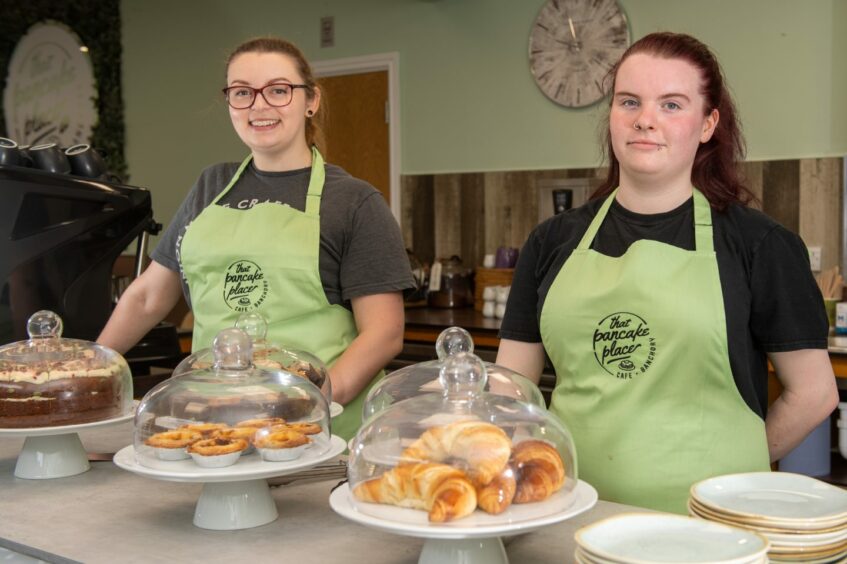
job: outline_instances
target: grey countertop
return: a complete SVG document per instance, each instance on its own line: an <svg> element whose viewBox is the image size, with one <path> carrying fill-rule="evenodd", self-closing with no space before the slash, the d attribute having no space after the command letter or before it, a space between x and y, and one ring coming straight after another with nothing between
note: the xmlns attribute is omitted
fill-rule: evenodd
<svg viewBox="0 0 847 564"><path fill-rule="evenodd" d="M389 563L416 563L424 540L385 533L361 526L334 514L327 500L337 480L292 484L271 489L280 515L276 521L256 528L233 531L213 531L196 528L192 523L195 505L203 485L153 480L126 472L107 461L93 462L90 471L76 476L50 480L25 480L12 475L24 439L0 437L0 546L52 562L241 562L280 562L331 563L367 561L372 564ZM506 550L512 563L573 562L574 536L577 528L609 516L634 509L628 506L600 501L594 508L570 520L506 540ZM113 427L80 432L81 440L89 453L113 453L132 442L130 422Z"/></svg>

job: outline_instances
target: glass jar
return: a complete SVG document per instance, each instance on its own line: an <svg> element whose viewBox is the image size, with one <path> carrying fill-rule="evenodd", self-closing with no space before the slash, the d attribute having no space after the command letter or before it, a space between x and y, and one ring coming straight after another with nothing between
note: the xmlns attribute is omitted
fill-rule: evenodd
<svg viewBox="0 0 847 564"><path fill-rule="evenodd" d="M459 308L471 305L473 301L472 284L472 270L464 266L460 258L455 255L448 259L439 259L433 266L431 270L428 297L428 304L433 307L442 308Z"/></svg>

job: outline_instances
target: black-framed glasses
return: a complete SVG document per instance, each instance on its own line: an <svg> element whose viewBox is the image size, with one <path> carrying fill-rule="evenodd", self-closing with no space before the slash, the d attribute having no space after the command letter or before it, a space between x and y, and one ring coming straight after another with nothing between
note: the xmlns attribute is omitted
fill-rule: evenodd
<svg viewBox="0 0 847 564"><path fill-rule="evenodd" d="M272 83L259 88L255 88L245 85L239 85L227 87L222 89L228 104L235 109L247 109L252 107L255 102L258 93L260 93L268 105L274 107L284 107L291 103L295 89L300 88L308 89L308 85L302 84L276 83Z"/></svg>

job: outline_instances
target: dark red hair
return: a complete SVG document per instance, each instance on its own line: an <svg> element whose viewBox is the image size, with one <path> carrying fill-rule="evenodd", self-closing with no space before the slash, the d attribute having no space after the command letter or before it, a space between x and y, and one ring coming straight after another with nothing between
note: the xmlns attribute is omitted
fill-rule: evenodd
<svg viewBox="0 0 847 564"><path fill-rule="evenodd" d="M705 98L704 116L716 109L719 114L719 120L711 139L697 148L691 175L692 184L704 194L714 208L722 210L732 203L747 204L756 198L742 182L738 167L745 154L745 144L734 103L725 83L722 70L715 56L706 45L689 35L666 32L659 32L647 35L630 46L610 71L611 85L610 91L614 94L616 76L621 65L628 57L640 53L662 58L683 60L694 66L700 73L702 81L700 92ZM592 198L608 195L618 186L620 179L620 165L614 153L607 116L605 123L605 155L609 163L607 178L593 194Z"/></svg>

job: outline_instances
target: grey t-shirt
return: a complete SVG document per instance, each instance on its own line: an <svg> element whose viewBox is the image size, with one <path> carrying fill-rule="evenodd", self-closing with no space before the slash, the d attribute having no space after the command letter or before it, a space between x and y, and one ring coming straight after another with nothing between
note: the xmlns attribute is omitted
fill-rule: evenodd
<svg viewBox="0 0 847 564"><path fill-rule="evenodd" d="M406 290L415 286L399 228L382 195L368 183L353 177L341 168L333 165L325 165L325 179L320 208L320 234L319 267L321 281L329 303L351 308L350 301L354 297ZM181 205L152 254L152 259L169 269L180 273L186 300L191 304L189 291L179 260L181 243L188 226L214 199L226 186L237 170L239 163L221 163L205 169ZM257 170L251 162L235 185L217 204L236 209L248 210L258 203L271 202L304 211L311 168L282 172L266 172Z"/></svg>

